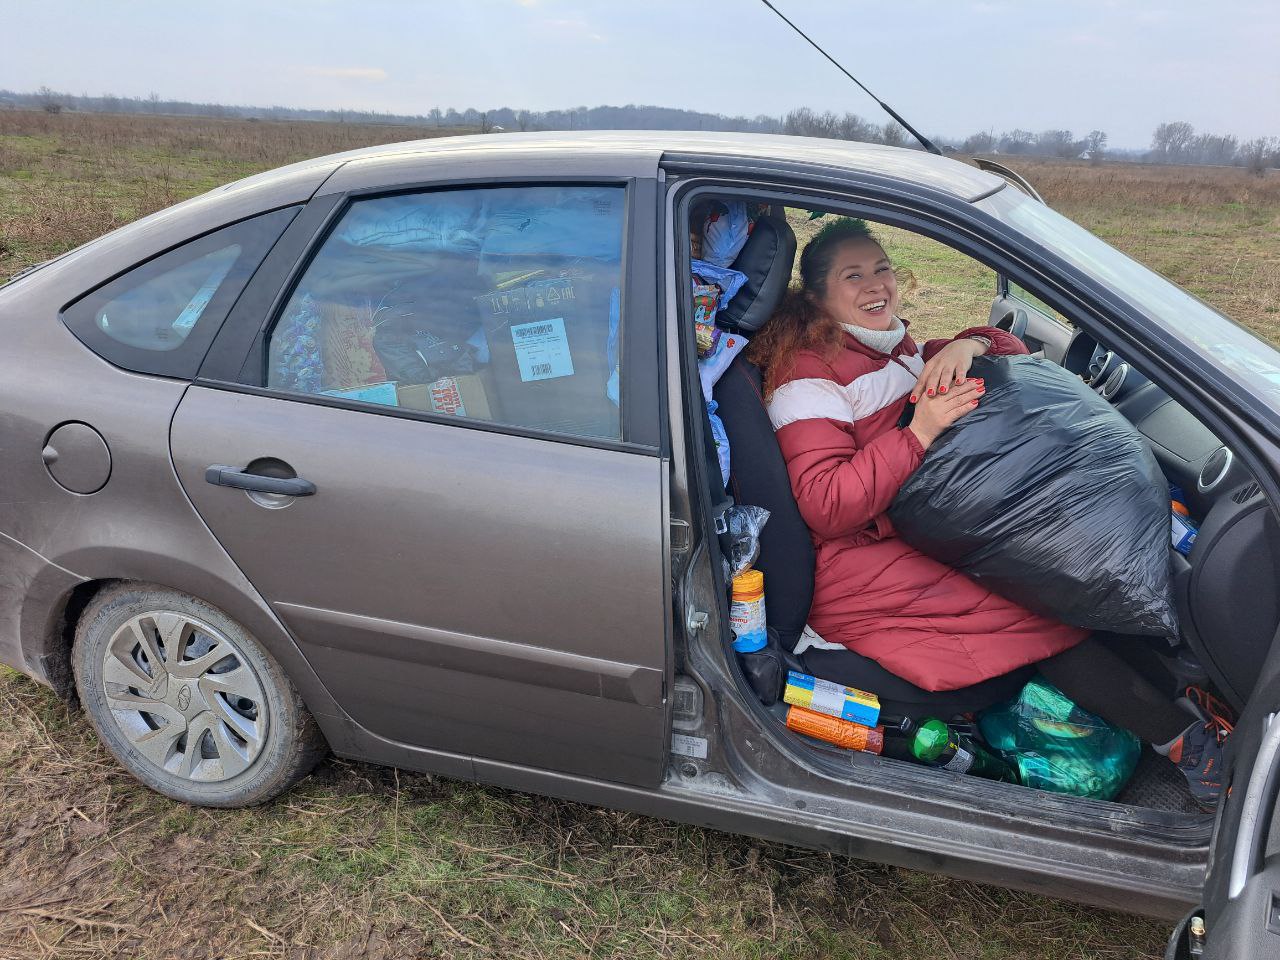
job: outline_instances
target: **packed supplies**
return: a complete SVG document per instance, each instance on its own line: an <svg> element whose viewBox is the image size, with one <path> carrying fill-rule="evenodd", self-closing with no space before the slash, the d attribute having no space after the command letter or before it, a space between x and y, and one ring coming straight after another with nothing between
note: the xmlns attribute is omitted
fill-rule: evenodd
<svg viewBox="0 0 1280 960"><path fill-rule="evenodd" d="M1142 749L1138 738L1081 708L1039 676L1028 682L1016 699L981 712L977 724L989 746L1017 770L1019 780L1025 786L1108 801L1117 795L1133 773Z"/></svg>

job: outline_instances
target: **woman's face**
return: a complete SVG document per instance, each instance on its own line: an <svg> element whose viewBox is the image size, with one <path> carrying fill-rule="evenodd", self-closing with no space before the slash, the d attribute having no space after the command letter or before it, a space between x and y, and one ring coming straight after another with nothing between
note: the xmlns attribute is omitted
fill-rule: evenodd
<svg viewBox="0 0 1280 960"><path fill-rule="evenodd" d="M856 238L841 242L837 248L826 278L825 296L814 299L817 305L840 323L856 325L874 330L886 330L892 327L899 302L896 279L891 263L878 243L868 238Z"/></svg>

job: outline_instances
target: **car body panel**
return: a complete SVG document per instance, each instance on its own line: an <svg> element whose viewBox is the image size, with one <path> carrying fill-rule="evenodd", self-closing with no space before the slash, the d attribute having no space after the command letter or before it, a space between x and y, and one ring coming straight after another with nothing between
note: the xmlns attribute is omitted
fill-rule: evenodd
<svg viewBox="0 0 1280 960"><path fill-rule="evenodd" d="M145 581L181 590L218 606L249 629L281 661L320 720L342 715L279 621L205 527L176 480L167 450L170 419L188 385L176 380L124 372L94 355L56 318L67 290L39 274L5 289L0 301L0 323L13 333L9 349L0 352L0 447L4 452L5 497L0 497L0 548L5 576L0 581L0 660L68 694L68 635L62 623L76 586L119 578ZM111 453L111 477L103 488L90 496L73 493L56 484L42 460L42 449L53 428L68 422L87 423L102 436ZM333 734L345 743L346 735L336 727Z"/></svg>
<svg viewBox="0 0 1280 960"><path fill-rule="evenodd" d="M309 403L192 386L173 419L173 460L185 488L209 526L288 626L343 708L371 732L406 743L651 785L659 781L665 745L665 639L662 462L656 455L609 450ZM261 506L250 494L205 482L205 471L213 462L243 466L265 456L282 462L318 487L315 495Z"/></svg>

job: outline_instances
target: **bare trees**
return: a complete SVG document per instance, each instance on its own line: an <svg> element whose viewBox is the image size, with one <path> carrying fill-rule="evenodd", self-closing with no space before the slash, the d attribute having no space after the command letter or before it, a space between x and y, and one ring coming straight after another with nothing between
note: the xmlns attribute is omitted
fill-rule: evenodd
<svg viewBox="0 0 1280 960"><path fill-rule="evenodd" d="M1103 130L1093 130L1084 139L1085 152L1091 164L1096 165L1101 163L1105 152L1108 136Z"/></svg>
<svg viewBox="0 0 1280 960"><path fill-rule="evenodd" d="M1259 137L1242 144L1235 136L1205 133L1197 134L1191 124L1184 121L1161 123L1153 134L1151 151L1147 158L1155 162L1197 164L1242 165L1261 177L1269 167L1280 166L1280 137Z"/></svg>
<svg viewBox="0 0 1280 960"><path fill-rule="evenodd" d="M1280 167L1280 138L1274 137L1261 137L1249 141L1239 148L1239 154L1241 161L1249 172L1261 177L1269 167Z"/></svg>
<svg viewBox="0 0 1280 960"><path fill-rule="evenodd" d="M893 146L903 146L908 138L906 132L898 123L890 122L880 127L851 112L840 115L830 111L818 113L806 107L801 107L787 113L781 124L781 132L791 135L808 136L859 142L883 143Z"/></svg>

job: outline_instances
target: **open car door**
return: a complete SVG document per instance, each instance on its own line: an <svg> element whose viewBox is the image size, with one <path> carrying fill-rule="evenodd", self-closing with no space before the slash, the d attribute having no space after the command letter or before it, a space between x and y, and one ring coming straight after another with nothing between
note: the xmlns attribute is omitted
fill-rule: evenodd
<svg viewBox="0 0 1280 960"><path fill-rule="evenodd" d="M1214 836L1202 907L1184 920L1171 938L1166 955L1168 960L1201 957L1205 960L1260 960L1280 957L1280 823L1277 819L1277 795L1280 790L1280 643L1275 642L1247 705L1232 734L1228 745L1226 790Z"/></svg>

